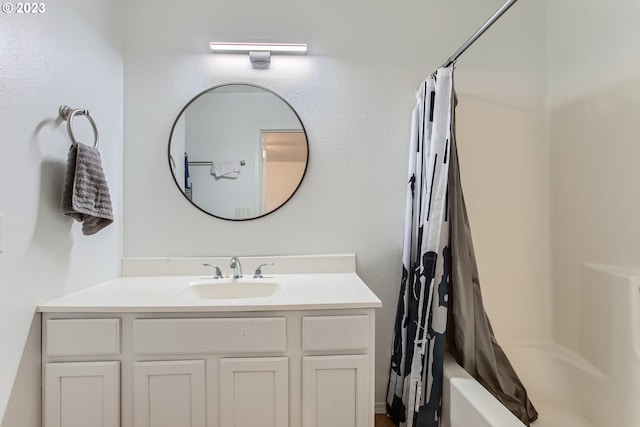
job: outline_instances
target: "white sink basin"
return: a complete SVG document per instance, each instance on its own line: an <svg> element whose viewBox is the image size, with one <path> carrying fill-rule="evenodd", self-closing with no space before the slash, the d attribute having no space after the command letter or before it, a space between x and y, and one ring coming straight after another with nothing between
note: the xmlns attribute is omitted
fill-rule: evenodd
<svg viewBox="0 0 640 427"><path fill-rule="evenodd" d="M189 287L184 291L193 296L203 299L239 299L268 297L273 295L280 290L280 285L274 282L262 281L262 279L207 279L191 282Z"/></svg>

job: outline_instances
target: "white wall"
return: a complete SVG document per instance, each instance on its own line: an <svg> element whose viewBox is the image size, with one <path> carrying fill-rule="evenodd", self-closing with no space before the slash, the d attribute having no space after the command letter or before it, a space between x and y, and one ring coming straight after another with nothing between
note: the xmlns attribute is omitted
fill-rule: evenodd
<svg viewBox="0 0 640 427"><path fill-rule="evenodd" d="M5 214L4 253L0 254L0 419L3 427L39 426L40 400L40 323L35 311L37 304L71 291L118 276L121 253L122 205L121 200L123 97L123 77L120 30L121 2L106 0L60 0L46 3L45 13L37 15L0 14L0 128L2 132L0 163L0 212ZM82 236L79 225L61 213L60 199L69 142L65 124L58 119L58 107L63 104L89 109L99 128L103 161L115 209L116 222L93 237ZM74 127L79 140L88 141L92 136L84 118L75 118Z"/></svg>
<svg viewBox="0 0 640 427"><path fill-rule="evenodd" d="M576 302L581 288L580 265L585 261L640 269L640 199L638 195L640 147L638 143L640 107L640 29L637 19L640 14L640 3L634 0L621 0L610 4L595 0L566 0L561 2L548 2L549 107L551 159L552 235L552 257L555 339L573 349L577 348L578 315Z"/></svg>
<svg viewBox="0 0 640 427"><path fill-rule="evenodd" d="M215 256L279 254L357 253L359 274L383 301L384 307L378 311L376 402L384 401L393 323L398 294L410 117L418 85L502 4L502 0L456 2L333 0L312 3L289 0L227 2L223 7L217 2L189 0L176 4L139 0L126 2L125 97L125 205L124 256ZM549 338L548 171L544 133L544 92L546 88L545 11L544 2L520 2L460 60L456 76L459 99L458 132L464 182L479 260L484 293L498 337L505 340ZM288 204L271 215L254 221L237 223L211 218L187 204L171 179L166 154L171 125L184 104L203 89L226 82L246 82L266 86L285 98L298 112L308 133L310 148L309 168L301 187ZM220 56L208 52L209 40L236 41L252 38L309 43L308 56L273 56L269 70L253 70L246 55Z"/></svg>

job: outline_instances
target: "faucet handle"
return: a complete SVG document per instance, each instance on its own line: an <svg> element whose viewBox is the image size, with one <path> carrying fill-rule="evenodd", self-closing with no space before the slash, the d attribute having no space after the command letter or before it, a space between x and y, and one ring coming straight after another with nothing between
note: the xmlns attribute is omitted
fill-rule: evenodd
<svg viewBox="0 0 640 427"><path fill-rule="evenodd" d="M221 272L220 268L214 265L206 263L204 263L203 266L206 266L211 267L215 269L215 276L212 278L216 279L220 279L223 278L222 272Z"/></svg>
<svg viewBox="0 0 640 427"><path fill-rule="evenodd" d="M254 278L263 278L262 272L261 268L265 266L272 265L274 265L274 263L270 262L268 263L264 263L258 266L255 271L253 277Z"/></svg>

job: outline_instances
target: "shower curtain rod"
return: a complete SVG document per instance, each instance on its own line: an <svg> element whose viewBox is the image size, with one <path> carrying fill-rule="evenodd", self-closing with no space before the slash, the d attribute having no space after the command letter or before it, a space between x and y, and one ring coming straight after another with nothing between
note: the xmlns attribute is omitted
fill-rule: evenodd
<svg viewBox="0 0 640 427"><path fill-rule="evenodd" d="M508 0L474 33L451 57L440 67L445 68L449 66L456 61L459 56L463 53L494 23L518 0Z"/></svg>

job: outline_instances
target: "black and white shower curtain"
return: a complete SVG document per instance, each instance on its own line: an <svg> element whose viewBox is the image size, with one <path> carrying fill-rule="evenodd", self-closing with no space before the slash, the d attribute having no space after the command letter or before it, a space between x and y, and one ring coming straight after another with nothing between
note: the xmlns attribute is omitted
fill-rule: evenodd
<svg viewBox="0 0 640 427"><path fill-rule="evenodd" d="M390 416L400 422L402 426L437 427L440 416L443 359L447 318L447 305L450 270L449 239L447 191L450 153L450 142L454 97L452 79L452 67L440 69L423 83L417 95L418 101L413 113L410 145L409 176L403 246L403 266L400 296L398 304L394 334L390 377L387 398L387 409Z"/></svg>
<svg viewBox="0 0 640 427"><path fill-rule="evenodd" d="M417 95L417 104L413 112L410 146L408 187L403 245L402 276L393 339L390 375L386 402L388 415L403 427L438 427L440 423L445 346L458 363L526 425L537 418L537 412L529 400L525 389L496 339L482 302L478 272L461 185L455 135L455 94L453 82L453 65L440 69L423 83Z"/></svg>

